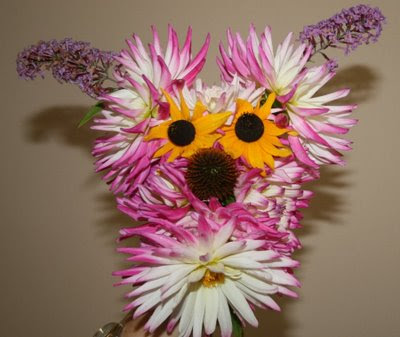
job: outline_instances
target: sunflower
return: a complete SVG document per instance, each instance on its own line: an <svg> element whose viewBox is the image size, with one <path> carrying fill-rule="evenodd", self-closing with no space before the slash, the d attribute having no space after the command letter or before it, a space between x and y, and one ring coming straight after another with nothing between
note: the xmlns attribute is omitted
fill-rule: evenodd
<svg viewBox="0 0 400 337"><path fill-rule="evenodd" d="M183 97L182 93L180 93L180 110L168 93L163 91L167 101L169 103L171 120L166 121L157 126L153 127L145 138L146 142L155 139L167 139L167 142L155 152L154 157L160 157L170 152L168 160L170 162L180 156L188 158L194 154L199 149L212 147L214 143L221 135L214 132L222 126L231 114L231 112L227 112L203 115L207 108L198 100L192 114L191 113Z"/></svg>
<svg viewBox="0 0 400 337"><path fill-rule="evenodd" d="M264 169L265 164L274 169L274 157L286 157L290 155L291 151L281 143L278 137L290 131L288 129L280 128L275 124L267 119L271 111L272 105L275 99L275 94L271 93L264 104L260 107L260 101L255 109L250 102L241 99L237 99L235 117L230 127L224 127L225 134L220 141L226 151L235 159L241 156L245 158L249 165L256 168Z"/></svg>

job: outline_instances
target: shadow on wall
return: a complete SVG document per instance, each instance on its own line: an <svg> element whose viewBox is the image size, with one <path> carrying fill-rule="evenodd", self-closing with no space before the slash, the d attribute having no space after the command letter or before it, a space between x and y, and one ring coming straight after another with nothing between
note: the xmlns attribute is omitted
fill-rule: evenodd
<svg viewBox="0 0 400 337"><path fill-rule="evenodd" d="M90 122L80 128L76 126L89 109L89 107L81 106L61 106L59 107L51 107L41 111L29 118L26 124L26 136L29 141L38 143L54 141L80 148L92 159L91 152L94 140L102 133L90 129ZM104 182L104 191L94 201L97 205L98 220L96 222L96 234L105 239L106 244L115 252L115 240L119 227L128 226L132 226L132 220L117 210L116 206L115 197L109 192L106 184ZM101 179L102 174L95 174L93 169L93 173L84 187L87 188L93 182Z"/></svg>
<svg viewBox="0 0 400 337"><path fill-rule="evenodd" d="M27 121L27 138L33 142L42 142L49 141L54 139L68 145L81 147L89 156L93 141L97 135L89 129L88 124L78 130L77 124L87 111L88 107L79 106L52 107L39 112ZM347 211L343 208L346 200L342 190L351 185L347 178L350 173L348 169L338 169L324 166L321 170L321 177L318 181L307 184L305 188L315 192L315 196L311 202L310 208L303 212L307 226L296 233L302 238L314 230L312 225L320 221L328 222L330 224L340 223L340 215ZM319 92L324 94L344 88L353 89L348 97L338 102L337 104L362 103L368 101L373 95L378 77L371 69L363 65L354 65L338 71L337 75ZM290 320L290 313L297 301L281 297L278 301L282 308L282 313L270 311L258 311L257 316L260 322L259 329L248 328L246 334L255 337L289 337L294 336L293 332L299 323ZM132 225L129 218L118 211L115 206L115 199L110 192L100 194L98 200L101 219L97 223L99 227L99 233L103 236L109 236L108 244L114 245L115 225ZM132 326L142 326L144 322L134 322L123 336L128 337L136 334L130 329L137 330ZM310 246L295 254L295 258L301 260L306 256Z"/></svg>
<svg viewBox="0 0 400 337"><path fill-rule="evenodd" d="M346 205L346 195L342 194L345 190L351 187L351 171L345 167L337 167L323 166L320 171L320 179L305 185L305 189L312 190L315 194L310 203L310 207L302 211L304 218L302 222L304 226L295 233L302 239L316 230L316 225L323 222L329 225L338 225L343 224L343 215L347 212ZM334 103L338 105L343 104L356 104L361 105L373 97L374 92L378 79L378 75L368 67L361 65L349 66L338 71L337 75L320 90L319 94L326 94L344 88L350 88L351 92L346 98ZM277 303L281 306L282 312L275 312L271 310L263 311L257 309L257 317L259 320L259 328L254 328L250 327L246 328L246 335L254 337L295 337L297 328L302 322L296 322L291 318L297 302L305 299L295 300L287 297L277 298ZM305 260L312 247L307 246L294 253L295 259L303 262L303 267L305 267ZM296 271L297 277L301 274ZM128 335L125 337L132 337Z"/></svg>
<svg viewBox="0 0 400 337"><path fill-rule="evenodd" d="M353 104L355 103L359 105L369 100L374 96L375 88L378 78L379 78L377 74L374 70L367 66L361 64L359 65L352 65L339 70L335 76L320 90L320 94L325 94L344 88L350 88L351 90L349 95L345 99L340 100L338 104Z"/></svg>
<svg viewBox="0 0 400 337"><path fill-rule="evenodd" d="M26 136L28 140L37 143L54 140L71 146L80 147L90 156L91 148L96 135L90 128L89 123L79 128L77 126L79 122L88 111L90 107L82 106L58 106L54 107L50 107L39 112L30 117L26 124Z"/></svg>
<svg viewBox="0 0 400 337"><path fill-rule="evenodd" d="M345 168L326 166L320 168L320 179L316 181L306 184L305 188L314 192L315 194L310 204L309 208L303 211L304 217L307 224L311 225L317 221L323 221L332 224L338 224L339 216L344 213L345 197L340 191L350 186L348 178L351 172ZM335 104L356 104L361 105L372 97L379 76L369 67L362 65L355 65L339 70L335 77L320 90L319 95L327 94L343 88L351 88L350 94L345 98L333 103ZM310 227L308 226L300 231L300 235L306 234Z"/></svg>

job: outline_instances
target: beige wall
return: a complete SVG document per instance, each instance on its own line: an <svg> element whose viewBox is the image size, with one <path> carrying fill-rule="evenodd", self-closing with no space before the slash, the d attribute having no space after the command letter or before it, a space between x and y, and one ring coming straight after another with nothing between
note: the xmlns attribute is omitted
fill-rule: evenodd
<svg viewBox="0 0 400 337"><path fill-rule="evenodd" d="M214 60L217 53L217 45L228 25L244 34L250 22L254 22L259 31L267 24L272 25L275 41L279 41L290 30L299 31L304 24L313 23L355 3L348 1L313 0L309 1L185 1L15 0L1 4L1 72L2 76L1 147L1 280L1 335L21 337L89 337L103 323L121 318L120 309L126 303L121 294L128 289L112 288L115 279L109 274L123 265L121 256L115 253L115 240L119 226L129 224L129 219L119 214L106 187L93 172L90 150L93 134L87 129L77 130L74 126L92 102L73 87L59 85L52 79L25 82L17 79L15 71L15 55L24 47L41 39L71 37L92 42L98 48L118 50L124 46L124 39L135 31L147 42L150 38L149 24L155 24L165 32L167 23L173 23L182 35L189 24L193 26L196 50L209 30L213 38L208 62L203 73L205 80L218 81L218 72ZM248 331L248 337L400 337L399 255L399 150L399 66L400 55L398 14L400 6L397 0L374 1L390 19L379 44L361 48L348 58L341 57L341 70L330 88L349 86L354 90L348 100L360 104L356 114L360 122L349 135L355 142L353 152L347 155L348 165L344 168L327 168L322 170L322 179L310 187L317 193L310 209L305 212L304 229L298 231L305 248L295 256L303 263L297 274L303 284L299 300L281 299L283 313L259 312L260 329Z"/></svg>

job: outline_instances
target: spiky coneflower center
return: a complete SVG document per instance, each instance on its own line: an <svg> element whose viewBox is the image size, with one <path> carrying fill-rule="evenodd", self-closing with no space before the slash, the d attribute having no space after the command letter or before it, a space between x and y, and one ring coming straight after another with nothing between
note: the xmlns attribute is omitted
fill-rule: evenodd
<svg viewBox="0 0 400 337"><path fill-rule="evenodd" d="M261 138L264 132L264 125L262 121L256 114L252 113L245 113L239 117L235 125L235 132L237 137L241 140L245 142L252 142L256 141Z"/></svg>
<svg viewBox="0 0 400 337"><path fill-rule="evenodd" d="M224 200L233 195L234 188L238 177L238 172L233 158L223 151L212 148L199 150L190 158L186 175L186 179L189 187L196 196L202 200L207 200L211 197L215 197L221 200Z"/></svg>
<svg viewBox="0 0 400 337"><path fill-rule="evenodd" d="M168 128L168 137L170 141L174 144L178 146L186 146L192 143L195 138L195 133L196 133L194 125L190 121L184 120L177 120L172 123Z"/></svg>
<svg viewBox="0 0 400 337"><path fill-rule="evenodd" d="M210 288L214 287L219 284L223 283L225 280L225 276L223 273L219 273L213 272L207 269L203 277L202 282L203 286Z"/></svg>

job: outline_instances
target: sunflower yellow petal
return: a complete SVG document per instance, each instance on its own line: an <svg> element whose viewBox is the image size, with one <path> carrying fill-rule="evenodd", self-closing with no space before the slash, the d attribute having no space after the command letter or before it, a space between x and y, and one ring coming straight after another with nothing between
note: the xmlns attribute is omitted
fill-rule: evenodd
<svg viewBox="0 0 400 337"><path fill-rule="evenodd" d="M242 147L242 151L240 152L242 152L241 156L245 159L248 164L251 165L250 162L248 150L248 143L244 142L241 142Z"/></svg>
<svg viewBox="0 0 400 337"><path fill-rule="evenodd" d="M271 111L271 109L276 97L275 93L270 93L268 96L266 101L261 107L258 111L257 115L263 120L267 118L269 115Z"/></svg>
<svg viewBox="0 0 400 337"><path fill-rule="evenodd" d="M184 147L183 149L182 156L188 158L191 156L200 149L212 147L216 139L212 136L219 136L217 135L204 135L202 136L196 136L195 140L189 145ZM210 138L207 137L209 136Z"/></svg>
<svg viewBox="0 0 400 337"><path fill-rule="evenodd" d="M271 144L279 147L283 147L283 145L279 139L279 138L275 136L271 136L265 133L264 134L262 138L264 142L267 142Z"/></svg>
<svg viewBox="0 0 400 337"><path fill-rule="evenodd" d="M157 150L154 155L154 158L156 158L160 157L164 155L170 151L174 148L174 145L170 142L168 142Z"/></svg>
<svg viewBox="0 0 400 337"><path fill-rule="evenodd" d="M226 148L227 148L231 147L233 142L236 141L237 138L234 132L232 131L227 131L223 137L221 138L219 142Z"/></svg>
<svg viewBox="0 0 400 337"><path fill-rule="evenodd" d="M263 159L262 150L259 145L258 142L252 142L254 143L250 143L247 147L247 153L249 164L253 167L257 168L264 169L264 163Z"/></svg>
<svg viewBox="0 0 400 337"><path fill-rule="evenodd" d="M167 162L171 162L177 158L179 156L180 156L183 151L183 149L182 147L174 146L170 155L167 161Z"/></svg>
<svg viewBox="0 0 400 337"><path fill-rule="evenodd" d="M181 156L186 158L190 158L198 149L194 148L195 147L191 147L189 148L188 148L181 153Z"/></svg>
<svg viewBox="0 0 400 337"><path fill-rule="evenodd" d="M185 100L183 96L182 91L179 92L180 98L180 100L181 114L184 120L189 120L190 114L190 112Z"/></svg>
<svg viewBox="0 0 400 337"><path fill-rule="evenodd" d="M282 157L287 157L291 155L292 153L292 152L289 148L285 147L280 149L279 150L279 155L277 156Z"/></svg>
<svg viewBox="0 0 400 337"><path fill-rule="evenodd" d="M204 104L200 101L197 101L195 107L193 111L193 116L192 120L194 121L202 117L204 112L208 109L203 105Z"/></svg>
<svg viewBox="0 0 400 337"><path fill-rule="evenodd" d="M220 129L225 132L225 133L234 131L235 127L234 128L234 124L233 124L229 126L224 126Z"/></svg>
<svg viewBox="0 0 400 337"><path fill-rule="evenodd" d="M262 155L263 159L264 162L272 169L274 169L275 168L274 161L273 157L269 154L263 151Z"/></svg>
<svg viewBox="0 0 400 337"><path fill-rule="evenodd" d="M209 114L200 118L195 121L192 122L195 127L197 133L199 134L203 134L210 133L215 131L224 124L231 114L230 112L225 112L223 113Z"/></svg>
<svg viewBox="0 0 400 337"><path fill-rule="evenodd" d="M275 147L275 146L268 142L262 141L259 142L259 143L263 150L268 153L274 156L279 156L280 152L278 148Z"/></svg>
<svg viewBox="0 0 400 337"><path fill-rule="evenodd" d="M168 137L168 128L172 121L168 121L152 128L151 129L148 134L148 135L144 137L145 141L148 141L153 139L166 138Z"/></svg>
<svg viewBox="0 0 400 337"><path fill-rule="evenodd" d="M232 144L232 148L228 150L233 154L234 159L238 158L242 155L245 150L245 143L239 140L237 140Z"/></svg>
<svg viewBox="0 0 400 337"><path fill-rule="evenodd" d="M250 102L241 99L237 99L236 102L236 116L238 117L243 114L245 113L249 113L253 112L254 109Z"/></svg>
<svg viewBox="0 0 400 337"><path fill-rule="evenodd" d="M172 98L166 91L162 90L163 93L166 98L167 102L169 103L170 109L170 115L173 121L174 120L181 120L182 118L182 114L178 107Z"/></svg>
<svg viewBox="0 0 400 337"><path fill-rule="evenodd" d="M243 155L243 154L245 150L245 145L243 142L239 141L235 141L235 143L233 143L231 147L227 148L224 148L225 152L232 156L233 159L236 159Z"/></svg>
<svg viewBox="0 0 400 337"><path fill-rule="evenodd" d="M279 136L289 131L288 129L282 128L277 127L273 122L267 120L263 120L264 124L265 133L272 136Z"/></svg>
<svg viewBox="0 0 400 337"><path fill-rule="evenodd" d="M225 134L219 141L219 142L223 147L225 152L229 154L235 159L241 156L243 152L244 146L243 147L243 142L238 139L233 131L230 131Z"/></svg>
<svg viewBox="0 0 400 337"><path fill-rule="evenodd" d="M216 140L220 138L222 136L219 134L207 134L205 135L199 135L197 136L195 141L198 148L208 148L213 146Z"/></svg>

